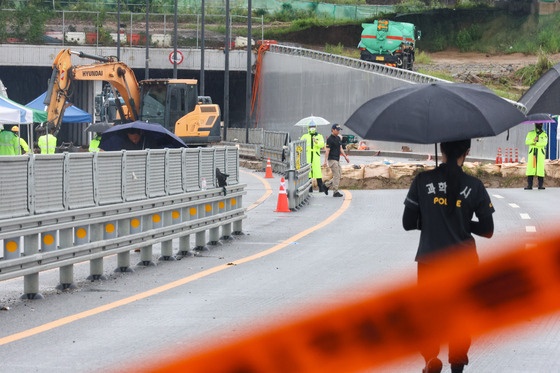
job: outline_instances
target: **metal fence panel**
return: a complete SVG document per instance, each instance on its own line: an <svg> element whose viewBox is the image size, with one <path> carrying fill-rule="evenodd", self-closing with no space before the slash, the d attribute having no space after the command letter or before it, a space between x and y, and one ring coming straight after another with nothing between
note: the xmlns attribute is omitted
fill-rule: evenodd
<svg viewBox="0 0 560 373"><path fill-rule="evenodd" d="M226 158L226 149L227 148L224 147L220 148L216 148L215 151L215 167L219 169L223 173L227 173Z"/></svg>
<svg viewBox="0 0 560 373"><path fill-rule="evenodd" d="M185 182L186 192L195 191L200 189L199 178L200 180L199 169L199 149L185 149Z"/></svg>
<svg viewBox="0 0 560 373"><path fill-rule="evenodd" d="M167 153L167 171L165 175L166 189L168 194L177 194L183 192L182 183L182 149L169 149Z"/></svg>
<svg viewBox="0 0 560 373"><path fill-rule="evenodd" d="M214 154L215 150L212 148L200 148L200 162L201 170L200 177L206 180L207 189L215 186L215 176L214 178L215 173Z"/></svg>
<svg viewBox="0 0 560 373"><path fill-rule="evenodd" d="M122 160L123 154L120 152L98 152L97 167L97 178L95 182L97 186L98 202L101 205L123 202L122 179Z"/></svg>
<svg viewBox="0 0 560 373"><path fill-rule="evenodd" d="M35 156L35 174L34 178L35 194L35 213L41 213L54 212L64 210L63 199L63 174L64 154L45 154Z"/></svg>
<svg viewBox="0 0 560 373"><path fill-rule="evenodd" d="M25 216L29 213L27 200L28 194L28 167L29 157L25 156L2 156L2 162L0 164L0 175L5 175L0 178L0 199L2 202L0 205L0 218L7 217Z"/></svg>
<svg viewBox="0 0 560 373"><path fill-rule="evenodd" d="M236 147L227 147L227 153L226 157L227 167L226 169L229 176L228 180L228 185L231 185L239 183L239 153Z"/></svg>
<svg viewBox="0 0 560 373"><path fill-rule="evenodd" d="M126 153L126 169L124 174L125 176L125 201L132 201L146 198L147 196L146 189L147 183L146 179L147 153L146 151L131 151Z"/></svg>
<svg viewBox="0 0 560 373"><path fill-rule="evenodd" d="M147 169L148 171L146 188L148 197L154 197L163 196L166 194L165 187L165 158L166 150L148 150L147 163Z"/></svg>
<svg viewBox="0 0 560 373"><path fill-rule="evenodd" d="M93 153L66 153L67 160L69 164L67 178L66 177L67 198L66 196L68 209L74 209L95 206L94 195L93 172Z"/></svg>

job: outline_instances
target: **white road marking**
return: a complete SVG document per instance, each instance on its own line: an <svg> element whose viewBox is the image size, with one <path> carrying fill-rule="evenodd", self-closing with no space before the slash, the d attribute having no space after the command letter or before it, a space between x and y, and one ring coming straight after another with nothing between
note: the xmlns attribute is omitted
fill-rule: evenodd
<svg viewBox="0 0 560 373"><path fill-rule="evenodd" d="M526 232L536 232L536 227L534 226L526 226Z"/></svg>
<svg viewBox="0 0 560 373"><path fill-rule="evenodd" d="M518 205L514 203L509 203L510 207L515 208L519 208L519 205Z"/></svg>
<svg viewBox="0 0 560 373"><path fill-rule="evenodd" d="M532 218L528 215L530 214L524 213L520 213L520 214L521 219L528 220Z"/></svg>
<svg viewBox="0 0 560 373"><path fill-rule="evenodd" d="M503 199L504 197L500 195L494 194L493 196L498 199Z"/></svg>

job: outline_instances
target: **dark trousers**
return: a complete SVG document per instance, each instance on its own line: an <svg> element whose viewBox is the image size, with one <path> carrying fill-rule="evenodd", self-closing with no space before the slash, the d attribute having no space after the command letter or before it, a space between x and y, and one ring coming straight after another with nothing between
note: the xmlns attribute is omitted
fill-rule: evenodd
<svg viewBox="0 0 560 373"><path fill-rule="evenodd" d="M471 337L468 335L464 335L449 342L449 363L453 365L468 365L468 353L471 343ZM431 359L437 357L440 351L440 345L425 345L422 347L420 352L427 363ZM433 269L435 267L424 263L418 263L418 282L421 283L427 274L428 275Z"/></svg>
<svg viewBox="0 0 560 373"><path fill-rule="evenodd" d="M321 177L316 179L317 185L318 187L320 192L323 192L324 190L324 185ZM313 192L313 186L310 186L309 192Z"/></svg>
<svg viewBox="0 0 560 373"><path fill-rule="evenodd" d="M532 188L533 184L534 176L532 175L528 176L527 177L527 182L528 182L527 186L528 188ZM544 179L544 177L537 177L538 179L538 187L541 188L543 187Z"/></svg>

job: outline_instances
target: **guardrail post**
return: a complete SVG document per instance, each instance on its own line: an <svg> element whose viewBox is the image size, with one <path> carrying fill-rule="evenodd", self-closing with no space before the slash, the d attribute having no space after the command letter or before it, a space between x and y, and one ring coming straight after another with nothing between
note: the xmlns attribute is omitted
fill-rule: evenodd
<svg viewBox="0 0 560 373"><path fill-rule="evenodd" d="M118 221L117 237L122 237L130 235L133 224L137 226L141 226L140 220L136 218L132 219L125 218ZM117 254L117 267L114 272L118 272L122 273L129 272L135 272L130 266L130 251L126 251Z"/></svg>
<svg viewBox="0 0 560 373"><path fill-rule="evenodd" d="M221 242L219 240L220 237L219 232L219 228L221 227L217 226L219 227L210 228L209 231L209 240L208 245L221 245ZM206 216L211 216L216 215L219 211L219 206L220 202L223 206L223 201L215 201L210 204L208 204L211 208L212 209L208 212L207 210Z"/></svg>
<svg viewBox="0 0 560 373"><path fill-rule="evenodd" d="M173 255L172 244L172 240L169 240L161 242L161 257L158 259L161 261L172 261L177 259ZM180 214L176 211L163 211L163 217L162 226L168 226L172 225L172 213Z"/></svg>
<svg viewBox="0 0 560 373"><path fill-rule="evenodd" d="M203 231L197 232L195 234L195 246L194 250L199 251L208 250L208 247L206 245L206 232L204 229ZM211 211L211 207L212 206L207 203L203 203L203 204L198 205L196 209L197 211L197 218L201 218L206 216L206 209L210 209Z"/></svg>
<svg viewBox="0 0 560 373"><path fill-rule="evenodd" d="M39 293L39 273L32 273L34 274L24 275L24 285L23 294L20 299L43 299L43 295ZM33 255L38 253L39 239L39 234L32 234L24 237L24 254L27 256Z"/></svg>
<svg viewBox="0 0 560 373"><path fill-rule="evenodd" d="M233 224L233 230L232 234L235 235L244 235L243 231L242 230L242 219L235 221L231 224ZM239 197L231 199L232 210L240 208L242 208L242 196L239 196Z"/></svg>
<svg viewBox="0 0 560 373"><path fill-rule="evenodd" d="M152 245L149 245L141 247L140 252L140 261L136 266L153 266L157 265L152 261L153 249ZM144 232L152 229L153 216L151 214L147 214L142 217L142 226L141 230Z"/></svg>
<svg viewBox="0 0 560 373"><path fill-rule="evenodd" d="M288 199L288 205L289 209L293 211L296 207L297 206L296 199L296 171L292 169L288 170L287 169L288 187L287 193Z"/></svg>
<svg viewBox="0 0 560 373"><path fill-rule="evenodd" d="M190 233L180 237L179 240L179 249L178 254L182 256L186 256L191 255L190 250ZM181 219L183 222L191 220L195 220L197 217L197 207L186 207L182 209L181 215Z"/></svg>
<svg viewBox="0 0 560 373"><path fill-rule="evenodd" d="M227 223L222 226L222 236L220 239L224 241L225 240L232 240L232 223L230 222L231 223ZM224 211L228 212L232 210L231 202L231 198L225 198L227 199L223 202L225 206L224 207ZM223 211L220 210L220 212L224 212Z"/></svg>
<svg viewBox="0 0 560 373"><path fill-rule="evenodd" d="M103 258L90 259L90 275L86 278L91 281L100 280L105 280L108 278L103 275ZM92 242L100 241L104 239L104 229L107 229L108 224L109 225L113 226L109 229L115 230L113 223L107 223L104 225L99 223L97 224L92 224L90 227L90 237Z"/></svg>
<svg viewBox="0 0 560 373"><path fill-rule="evenodd" d="M78 288L73 284L73 264L68 265L59 267L60 283L56 288L60 290L73 289ZM73 228L67 228L59 230L59 239L60 249L69 248L73 246Z"/></svg>

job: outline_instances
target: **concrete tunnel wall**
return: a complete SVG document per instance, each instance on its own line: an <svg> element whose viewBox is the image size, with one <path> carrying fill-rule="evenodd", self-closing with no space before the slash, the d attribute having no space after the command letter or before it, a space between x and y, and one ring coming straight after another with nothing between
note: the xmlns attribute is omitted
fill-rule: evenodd
<svg viewBox="0 0 560 373"><path fill-rule="evenodd" d="M335 63L322 61L307 57L267 51L263 57L259 85L257 127L269 130L290 132L292 139L299 138L306 130L293 125L302 118L312 115L323 117L331 122L343 125L353 112L370 99L384 94L398 87L415 83L402 79ZM526 157L528 148L525 144L526 133L534 127L528 124L516 126L509 131L509 141L506 132L494 137L473 139L470 153L472 157L495 160L498 148L502 148L502 157L505 148L519 149L519 159ZM371 149L391 151L401 151L403 146L408 146L415 153L434 153L434 145L409 144L367 140ZM317 130L326 137L330 134L330 126L320 126ZM348 129L343 129L342 134L354 134ZM403 115L407 114L403 107Z"/></svg>

